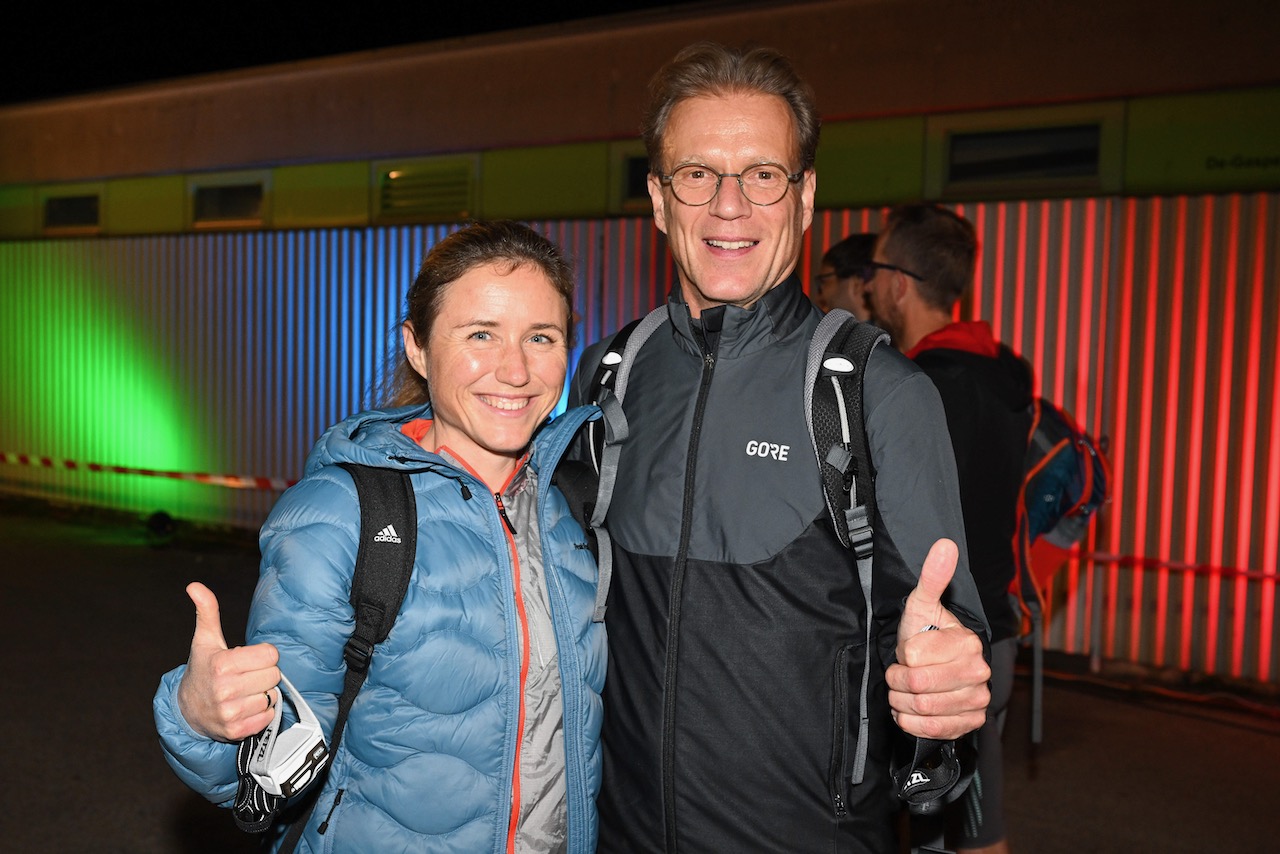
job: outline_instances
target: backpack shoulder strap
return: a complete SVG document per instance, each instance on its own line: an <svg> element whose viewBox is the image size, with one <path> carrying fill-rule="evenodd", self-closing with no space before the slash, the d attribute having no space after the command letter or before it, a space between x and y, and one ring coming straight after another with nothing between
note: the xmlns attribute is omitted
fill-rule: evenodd
<svg viewBox="0 0 1280 854"><path fill-rule="evenodd" d="M587 435L591 466L596 477L595 502L585 506L582 515L590 543L594 543L598 567L598 580L593 620L603 622L612 571L612 546L605 522L617 476L618 461L622 446L628 438L629 430L622 405L631 366L644 343L667 318L667 306L659 306L646 315L627 324L615 334L601 359L585 396L586 402L600 406L602 418L588 423Z"/></svg>
<svg viewBox="0 0 1280 854"><path fill-rule="evenodd" d="M343 651L349 674L354 669L361 683L367 673L374 646L385 639L393 626L407 590L415 559L417 524L416 502L409 475L397 470L343 463L342 467L352 475L359 497L361 518L360 537L350 599L355 611L355 628Z"/></svg>
<svg viewBox="0 0 1280 854"><path fill-rule="evenodd" d="M812 338L806 364L805 410L828 511L840 542L855 553L859 579L866 605L864 671L862 675L858 746L852 765L851 783L861 783L865 771L866 747L869 741L869 692L872 633L872 520L874 516L874 476L865 429L863 405L863 375L871 352L877 344L888 341L888 335L872 325L859 322L847 312L836 309L824 316Z"/></svg>
<svg viewBox="0 0 1280 854"><path fill-rule="evenodd" d="M367 676L375 645L385 640L394 624L410 582L416 553L417 518L416 501L409 474L405 472L350 463L340 463L355 481L360 507L360 534L350 600L354 609L355 627L344 648L344 657L347 668L329 748L330 762L336 753L351 707ZM314 794L310 806L290 827L279 849L283 853L293 851L316 804Z"/></svg>
<svg viewBox="0 0 1280 854"><path fill-rule="evenodd" d="M805 407L828 510L841 543L857 552L860 559L871 554L871 520L874 509L874 472L866 435L863 408L863 376L871 351L879 344L889 342L887 333L870 324L859 322L847 312L836 309L827 314L820 323L811 341L806 368Z"/></svg>

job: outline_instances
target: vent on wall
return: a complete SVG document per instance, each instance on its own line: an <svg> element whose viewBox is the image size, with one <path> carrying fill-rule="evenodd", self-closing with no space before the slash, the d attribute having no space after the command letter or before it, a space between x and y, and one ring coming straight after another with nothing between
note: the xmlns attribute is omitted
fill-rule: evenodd
<svg viewBox="0 0 1280 854"><path fill-rule="evenodd" d="M197 186L194 193L193 224L198 227L222 227L260 225L264 222L264 188L261 182L254 183Z"/></svg>
<svg viewBox="0 0 1280 854"><path fill-rule="evenodd" d="M958 201L969 199L1084 195L1119 192L1123 186L1125 105L1121 102L1099 102L1090 104L1066 105L976 113L930 116L926 121L925 198Z"/></svg>
<svg viewBox="0 0 1280 854"><path fill-rule="evenodd" d="M948 151L948 183L953 185L971 182L1059 180L1098 177L1100 159L1101 129L1097 123L1079 125L990 132L955 133L950 136Z"/></svg>
<svg viewBox="0 0 1280 854"><path fill-rule="evenodd" d="M609 167L610 173L609 196L609 210L611 214L642 215L652 211L648 189L649 163L642 140L635 139L610 142Z"/></svg>
<svg viewBox="0 0 1280 854"><path fill-rule="evenodd" d="M48 233L75 234L96 233L100 227L100 208L99 195L94 193L81 195L51 196L45 198L43 209L43 228Z"/></svg>
<svg viewBox="0 0 1280 854"><path fill-rule="evenodd" d="M471 218L475 214L476 161L469 157L397 165L379 170L378 195L376 208L379 221L458 222Z"/></svg>

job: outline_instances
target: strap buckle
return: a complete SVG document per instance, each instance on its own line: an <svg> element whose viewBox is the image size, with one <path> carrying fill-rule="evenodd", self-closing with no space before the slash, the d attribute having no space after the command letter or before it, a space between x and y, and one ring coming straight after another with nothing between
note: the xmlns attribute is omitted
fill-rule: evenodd
<svg viewBox="0 0 1280 854"><path fill-rule="evenodd" d="M871 557L873 550L873 532L865 504L848 508L845 515L848 528L851 546L859 560Z"/></svg>
<svg viewBox="0 0 1280 854"><path fill-rule="evenodd" d="M367 640L353 636L347 642L344 648L344 659L349 669L362 673L368 669L371 661L374 645Z"/></svg>

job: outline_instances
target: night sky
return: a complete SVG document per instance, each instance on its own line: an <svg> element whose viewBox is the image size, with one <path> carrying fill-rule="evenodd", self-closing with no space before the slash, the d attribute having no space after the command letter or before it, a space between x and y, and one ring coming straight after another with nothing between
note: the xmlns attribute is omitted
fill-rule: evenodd
<svg viewBox="0 0 1280 854"><path fill-rule="evenodd" d="M89 92L189 75L556 23L631 11L697 5L721 7L724 3L640 2L617 0L586 2L524 2L501 12L494 3L379 0L335 4L294 0L235 0L198 4L150 1L87 5L38 1L11 8L5 15L7 35L0 58L0 105Z"/></svg>

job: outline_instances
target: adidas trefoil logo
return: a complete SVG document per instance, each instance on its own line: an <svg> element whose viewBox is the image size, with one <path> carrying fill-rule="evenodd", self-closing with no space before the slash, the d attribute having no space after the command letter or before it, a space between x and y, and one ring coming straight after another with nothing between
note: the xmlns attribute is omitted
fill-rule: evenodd
<svg viewBox="0 0 1280 854"><path fill-rule="evenodd" d="M386 542L400 544L402 541L394 529L393 525L388 525L375 535L374 542Z"/></svg>

